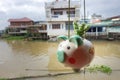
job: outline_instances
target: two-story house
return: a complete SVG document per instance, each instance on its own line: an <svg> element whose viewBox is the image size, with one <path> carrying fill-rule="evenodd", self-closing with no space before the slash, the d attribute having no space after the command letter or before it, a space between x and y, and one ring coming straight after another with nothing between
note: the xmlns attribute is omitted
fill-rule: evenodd
<svg viewBox="0 0 120 80"><path fill-rule="evenodd" d="M69 14L68 10L69 12L68 5L68 0L57 0L53 2L49 2L45 3L46 17L48 24L47 23L48 28L47 31L49 36L54 36L63 35L67 35L68 29L68 12ZM74 20L79 21L80 19L80 1L73 1L71 0L70 7L70 25L71 35L73 32L73 21L76 21Z"/></svg>
<svg viewBox="0 0 120 80"><path fill-rule="evenodd" d="M34 24L33 20L30 19L26 17L22 18L16 19L11 19L7 20L11 23L10 24L8 27L8 34L15 35L23 35L27 33L27 27Z"/></svg>

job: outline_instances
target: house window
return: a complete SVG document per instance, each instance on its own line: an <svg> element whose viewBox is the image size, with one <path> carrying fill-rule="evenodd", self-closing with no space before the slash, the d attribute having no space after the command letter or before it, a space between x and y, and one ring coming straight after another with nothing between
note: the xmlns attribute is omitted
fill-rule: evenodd
<svg viewBox="0 0 120 80"><path fill-rule="evenodd" d="M70 22L70 30L73 30L73 22ZM66 30L68 30L69 24L69 22L66 22Z"/></svg>
<svg viewBox="0 0 120 80"><path fill-rule="evenodd" d="M60 24L52 24L52 29L60 29Z"/></svg>
<svg viewBox="0 0 120 80"><path fill-rule="evenodd" d="M64 24L62 24L62 29L64 29Z"/></svg>
<svg viewBox="0 0 120 80"><path fill-rule="evenodd" d="M54 15L62 15L64 13L61 11L54 11Z"/></svg>
<svg viewBox="0 0 120 80"><path fill-rule="evenodd" d="M75 17L75 11L70 11L70 18L71 17ZM68 15L69 11L66 12Z"/></svg>

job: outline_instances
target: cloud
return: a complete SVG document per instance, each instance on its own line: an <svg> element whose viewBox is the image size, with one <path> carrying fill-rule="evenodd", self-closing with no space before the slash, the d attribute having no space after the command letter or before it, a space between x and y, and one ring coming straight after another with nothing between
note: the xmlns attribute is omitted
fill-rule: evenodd
<svg viewBox="0 0 120 80"><path fill-rule="evenodd" d="M10 24L6 21L10 18L17 18L28 17L36 21L39 20L45 20L45 10L44 5L45 7L44 3L47 2L48 2L48 0L0 0L0 29L2 29L9 25ZM89 15L93 14L94 13L100 14L104 16L105 17L113 16L115 15L119 15L120 11L119 9L120 7L119 2L120 4L120 0L86 0L86 8L88 13L89 11ZM82 5L81 9L82 15L83 13L83 0L81 0L81 7ZM55 1L53 0L49 0L49 3L51 1Z"/></svg>
<svg viewBox="0 0 120 80"><path fill-rule="evenodd" d="M0 0L0 19L1 17L0 24L0 29L2 29L7 26L9 25L7 21L9 18L17 18L28 17L34 20L44 20L45 18L45 14L44 1L48 1L46 0Z"/></svg>
<svg viewBox="0 0 120 80"><path fill-rule="evenodd" d="M89 13L90 14L97 13L103 15L103 17L109 17L117 15L119 15L120 11L119 9L120 7L119 2L120 4L120 0L86 0L86 6L87 10Z"/></svg>

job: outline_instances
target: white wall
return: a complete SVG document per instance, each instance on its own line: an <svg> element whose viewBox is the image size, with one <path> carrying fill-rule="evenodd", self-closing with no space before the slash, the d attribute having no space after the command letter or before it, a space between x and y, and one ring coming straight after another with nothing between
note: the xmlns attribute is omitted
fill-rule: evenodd
<svg viewBox="0 0 120 80"><path fill-rule="evenodd" d="M68 35L68 30L65 29L66 25L65 27L65 22L56 22L58 23L53 22L52 23L48 23L47 28L48 26L47 31L48 35L51 36L66 35ZM60 24L60 29L52 29L52 24ZM70 35L74 35L74 30L70 30Z"/></svg>
<svg viewBox="0 0 120 80"><path fill-rule="evenodd" d="M65 22L55 22L57 23L53 22L52 23L48 23L47 27L48 25L47 31L49 36L56 36L61 35L65 35L66 30L65 29ZM52 29L52 24L60 24L60 29Z"/></svg>

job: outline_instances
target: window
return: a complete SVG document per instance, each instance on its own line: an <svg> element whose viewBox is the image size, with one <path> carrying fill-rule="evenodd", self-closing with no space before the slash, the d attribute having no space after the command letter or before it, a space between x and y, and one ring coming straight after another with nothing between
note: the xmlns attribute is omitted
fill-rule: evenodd
<svg viewBox="0 0 120 80"><path fill-rule="evenodd" d="M75 12L76 11L72 10L70 12L70 17L75 17ZM70 11L65 12L68 14L69 12Z"/></svg>
<svg viewBox="0 0 120 80"><path fill-rule="evenodd" d="M70 15L71 14L75 14L75 11L70 11ZM69 11L67 11L67 15L69 12Z"/></svg>
<svg viewBox="0 0 120 80"><path fill-rule="evenodd" d="M64 13L61 11L54 11L54 15L62 15Z"/></svg>
<svg viewBox="0 0 120 80"><path fill-rule="evenodd" d="M64 24L62 24L62 29L64 29Z"/></svg>
<svg viewBox="0 0 120 80"><path fill-rule="evenodd" d="M60 24L52 24L52 29L60 29Z"/></svg>
<svg viewBox="0 0 120 80"><path fill-rule="evenodd" d="M73 22L70 22L70 30L73 30ZM69 24L69 22L66 22L66 30L68 30Z"/></svg>
<svg viewBox="0 0 120 80"><path fill-rule="evenodd" d="M49 29L51 29L51 25L49 25Z"/></svg>

